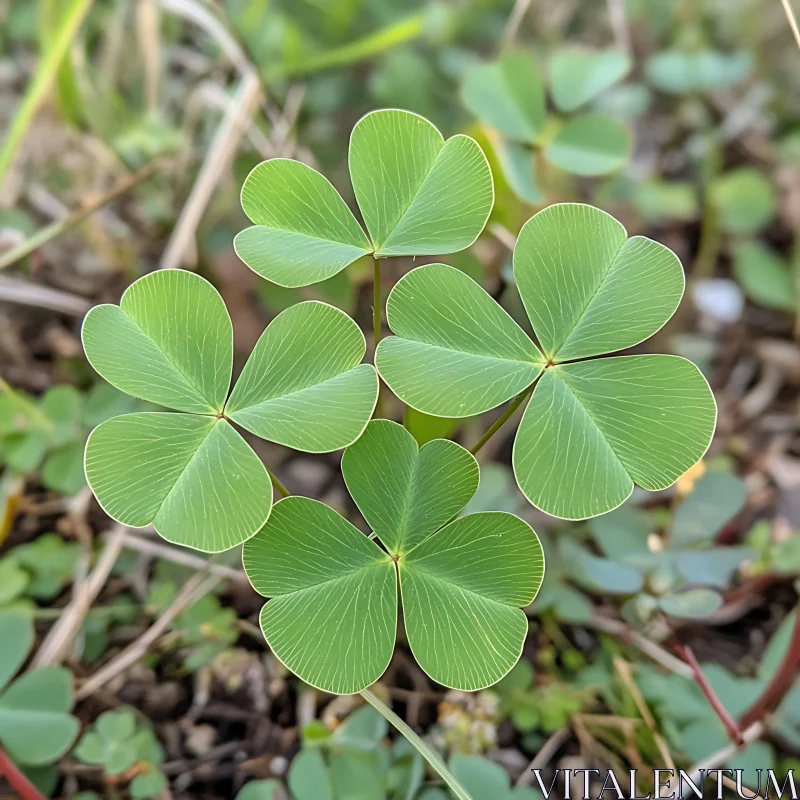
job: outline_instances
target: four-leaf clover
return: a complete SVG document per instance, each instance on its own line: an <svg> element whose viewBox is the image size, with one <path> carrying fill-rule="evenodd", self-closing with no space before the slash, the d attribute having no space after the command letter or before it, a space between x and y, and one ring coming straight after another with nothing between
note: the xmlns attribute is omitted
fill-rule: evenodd
<svg viewBox="0 0 800 800"><path fill-rule="evenodd" d="M376 366L383 379L404 402L426 414L462 418L487 411L536 384L514 443L513 464L519 487L532 504L554 516L572 519L591 517L618 507L632 492L634 483L651 490L666 488L702 457L710 442L716 419L716 406L708 383L694 364L680 357L663 355L637 355L598 359L592 358L636 345L658 331L675 311L684 290L684 276L679 260L668 248L643 236L628 238L623 226L603 211L580 204L558 204L537 213L523 226L514 251L514 277L540 348L484 290L462 272L440 263L416 268L398 282L387 300L387 319L395 336L382 340L376 353Z"/></svg>
<svg viewBox="0 0 800 800"><path fill-rule="evenodd" d="M100 504L111 517L129 526L142 527L151 523L166 540L208 552L218 552L242 543L262 527L272 508L272 488L267 469L231 423L262 438L307 452L328 452L345 447L357 439L374 411L378 387L374 367L361 363L367 345L359 327L343 312L322 302L301 302L278 315L262 334L229 396L233 361L233 327L222 298L210 283L192 272L165 269L140 278L126 290L119 305L100 305L89 311L81 333L88 360L107 381L128 394L171 409L178 413L144 412L115 417L97 426L88 439L85 458L86 478Z"/></svg>
<svg viewBox="0 0 800 800"><path fill-rule="evenodd" d="M381 677L394 651L398 611L398 582L408 643L421 667L438 683L462 690L476 690L494 684L511 669L520 656L527 629L527 617L519 608L532 602L541 584L544 568L542 547L534 531L521 519L505 512L482 512L452 520L478 489L479 469L474 457L457 443L439 439L419 448L410 433L393 421L373 420L359 440L345 451L341 467L350 493L383 548L326 505L308 498L290 497L277 502L265 527L244 545L244 566L254 588L269 599L261 614L261 627L274 654L293 672L313 686L332 693L347 694L361 691Z"/></svg>
<svg viewBox="0 0 800 800"><path fill-rule="evenodd" d="M254 225L238 234L234 243L237 254L250 268L263 277L284 287L301 287L330 278L364 255L374 254L375 258L446 254L465 249L477 239L487 220L495 198L489 164L477 143L466 135L457 135L445 141L440 132L423 117L403 110L380 110L365 115L353 129L348 153L352 184L369 236L365 233L341 196L324 176L301 162L285 159L267 160L253 169L242 187L242 207Z"/></svg>

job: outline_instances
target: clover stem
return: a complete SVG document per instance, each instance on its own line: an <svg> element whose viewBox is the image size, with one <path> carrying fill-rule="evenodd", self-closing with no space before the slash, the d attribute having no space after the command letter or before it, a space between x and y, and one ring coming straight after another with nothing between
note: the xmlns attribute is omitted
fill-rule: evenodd
<svg viewBox="0 0 800 800"><path fill-rule="evenodd" d="M46 800L43 796L30 781L26 775L22 772L0 746L0 773L7 781L13 790L24 800Z"/></svg>
<svg viewBox="0 0 800 800"><path fill-rule="evenodd" d="M445 782L458 800L473 800L452 774L438 753L428 745L396 714L369 689L361 690L360 695L406 738L440 776Z"/></svg>
<svg viewBox="0 0 800 800"><path fill-rule="evenodd" d="M290 492L289 491L275 474L271 470L267 469L269 476L273 486L283 498L290 496Z"/></svg>
<svg viewBox="0 0 800 800"><path fill-rule="evenodd" d="M516 396L509 404L506 409L481 437L475 445L470 449L471 455L476 455L489 440L508 420L523 402L531 393L535 384L535 382L528 387Z"/></svg>
<svg viewBox="0 0 800 800"><path fill-rule="evenodd" d="M374 345L376 350L381 338L382 324L381 283L381 271L379 259L373 255L373 323ZM379 378L378 389L378 395L374 415L376 417L380 417L382 412L381 383Z"/></svg>

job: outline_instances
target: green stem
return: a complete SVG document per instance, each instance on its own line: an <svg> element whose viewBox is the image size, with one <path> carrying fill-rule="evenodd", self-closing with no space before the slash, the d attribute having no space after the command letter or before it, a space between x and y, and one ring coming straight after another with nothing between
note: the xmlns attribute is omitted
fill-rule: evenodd
<svg viewBox="0 0 800 800"><path fill-rule="evenodd" d="M374 346L377 352L377 347L381 339L382 327L382 309L381 286L381 271L379 259L373 255L373 326ZM378 395L374 415L376 418L382 415L381 383L379 378L378 389Z"/></svg>
<svg viewBox="0 0 800 800"><path fill-rule="evenodd" d="M470 450L471 454L475 456L492 437L508 420L530 394L535 386L535 382L514 398L509 404L505 410Z"/></svg>
<svg viewBox="0 0 800 800"><path fill-rule="evenodd" d="M273 486L278 492L282 498L290 497L290 492L279 479L270 469L267 470Z"/></svg>
<svg viewBox="0 0 800 800"><path fill-rule="evenodd" d="M13 403L27 416L36 420L38 424L46 430L51 431L53 427L52 423L41 411L37 406L28 400L21 394L13 389L1 376L0 379L0 392L6 394Z"/></svg>
<svg viewBox="0 0 800 800"><path fill-rule="evenodd" d="M64 16L60 26L55 33L50 49L43 57L16 113L0 153L0 185L35 114L48 92L55 78L62 61L79 28L92 4L92 0L73 0L72 5Z"/></svg>
<svg viewBox="0 0 800 800"><path fill-rule="evenodd" d="M458 800L472 800L472 798L458 782L437 752L430 747L397 715L369 689L361 690L360 695L406 738L440 776L445 782Z"/></svg>
<svg viewBox="0 0 800 800"><path fill-rule="evenodd" d="M124 194L141 182L154 175L159 167L158 163L154 162L138 172L122 180L107 193L65 217L42 228L17 246L0 256L0 270L4 269L26 257L32 252L58 236L74 228L96 211Z"/></svg>

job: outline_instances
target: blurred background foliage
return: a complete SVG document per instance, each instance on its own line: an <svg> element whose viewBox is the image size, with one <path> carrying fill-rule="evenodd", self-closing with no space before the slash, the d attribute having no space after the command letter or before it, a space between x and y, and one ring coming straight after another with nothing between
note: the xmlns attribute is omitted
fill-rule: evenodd
<svg viewBox="0 0 800 800"><path fill-rule="evenodd" d="M521 663L498 686L475 695L443 691L417 669L401 647L379 688L403 717L443 752L475 800L537 797L529 767L640 769L646 794L649 770L715 760L714 766L743 768L745 784L755 788L756 768L794 769L800 756L800 639L793 610L800 567L800 325L797 321L800 250L800 56L781 0L559 0L0 0L0 625L7 635L0 650L0 743L18 769L48 797L237 798L241 800L440 800L448 795L416 754L354 697L331 698L300 684L265 650L257 624L258 599L243 579L237 552L208 565L196 555L110 524L84 487L82 449L89 430L107 417L133 409L128 398L95 379L79 344L80 319L94 302L116 302L128 283L158 266L193 268L216 283L233 314L239 365L272 315L302 299L321 298L349 312L369 331L372 270L359 262L326 282L297 291L271 285L246 269L232 253L232 236L246 225L237 196L247 172L263 158L295 157L325 172L348 200L347 136L361 114L378 107L400 107L425 115L446 134L469 132L483 145L495 176L496 204L486 232L472 249L444 259L481 283L523 326L528 325L513 283L509 253L521 225L539 208L564 200L593 203L677 251L687 271L687 293L676 316L653 340L654 351L684 354L700 364L715 391L720 411L717 436L706 459L668 491L636 494L619 510L585 523L560 523L528 507L509 476L510 440L497 435L481 452L481 486L465 512L507 509L528 518L544 540L549 565L541 593L529 609L530 632ZM359 522L341 481L336 453L319 460L258 441L254 446L292 491L319 498ZM473 445L492 419L433 419L393 403L386 412L406 424L420 443L442 435ZM7 694L37 738L37 690L13 688L26 679L44 687L53 739L29 750L2 727ZM397 258L386 264L384 293L413 263ZM194 579L205 568L214 586Z"/></svg>

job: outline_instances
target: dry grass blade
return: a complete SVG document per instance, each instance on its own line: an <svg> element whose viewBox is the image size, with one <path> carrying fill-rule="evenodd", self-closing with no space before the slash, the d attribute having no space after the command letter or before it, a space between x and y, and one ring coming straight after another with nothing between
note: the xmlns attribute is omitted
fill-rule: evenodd
<svg viewBox="0 0 800 800"><path fill-rule="evenodd" d="M85 299L70 293L35 284L22 279L0 276L0 302L6 302L46 309L72 316L82 317L91 307L91 303Z"/></svg>
<svg viewBox="0 0 800 800"><path fill-rule="evenodd" d="M32 661L31 668L37 668L59 665L64 661L74 640L82 625L88 612L105 584L121 550L124 535L126 530L125 526L118 524L112 528L100 557L94 569L73 600L64 610L60 618L51 629Z"/></svg>
<svg viewBox="0 0 800 800"><path fill-rule="evenodd" d="M90 696L119 674L141 659L181 612L215 588L221 579L217 576L207 576L207 569L193 576L184 586L176 598L158 619L139 637L107 664L81 684L76 693L76 699L80 701Z"/></svg>
<svg viewBox="0 0 800 800"><path fill-rule="evenodd" d="M788 22L793 34L796 44L800 49L800 30L793 10L790 4L789 0L781 0Z"/></svg>
<svg viewBox="0 0 800 800"><path fill-rule="evenodd" d="M159 264L162 269L177 268L186 262L188 254L193 251L195 234L212 195L220 179L227 171L251 118L259 103L262 94L260 80L253 70L248 70L242 78L235 94L219 126L207 153L196 181L184 206Z"/></svg>

